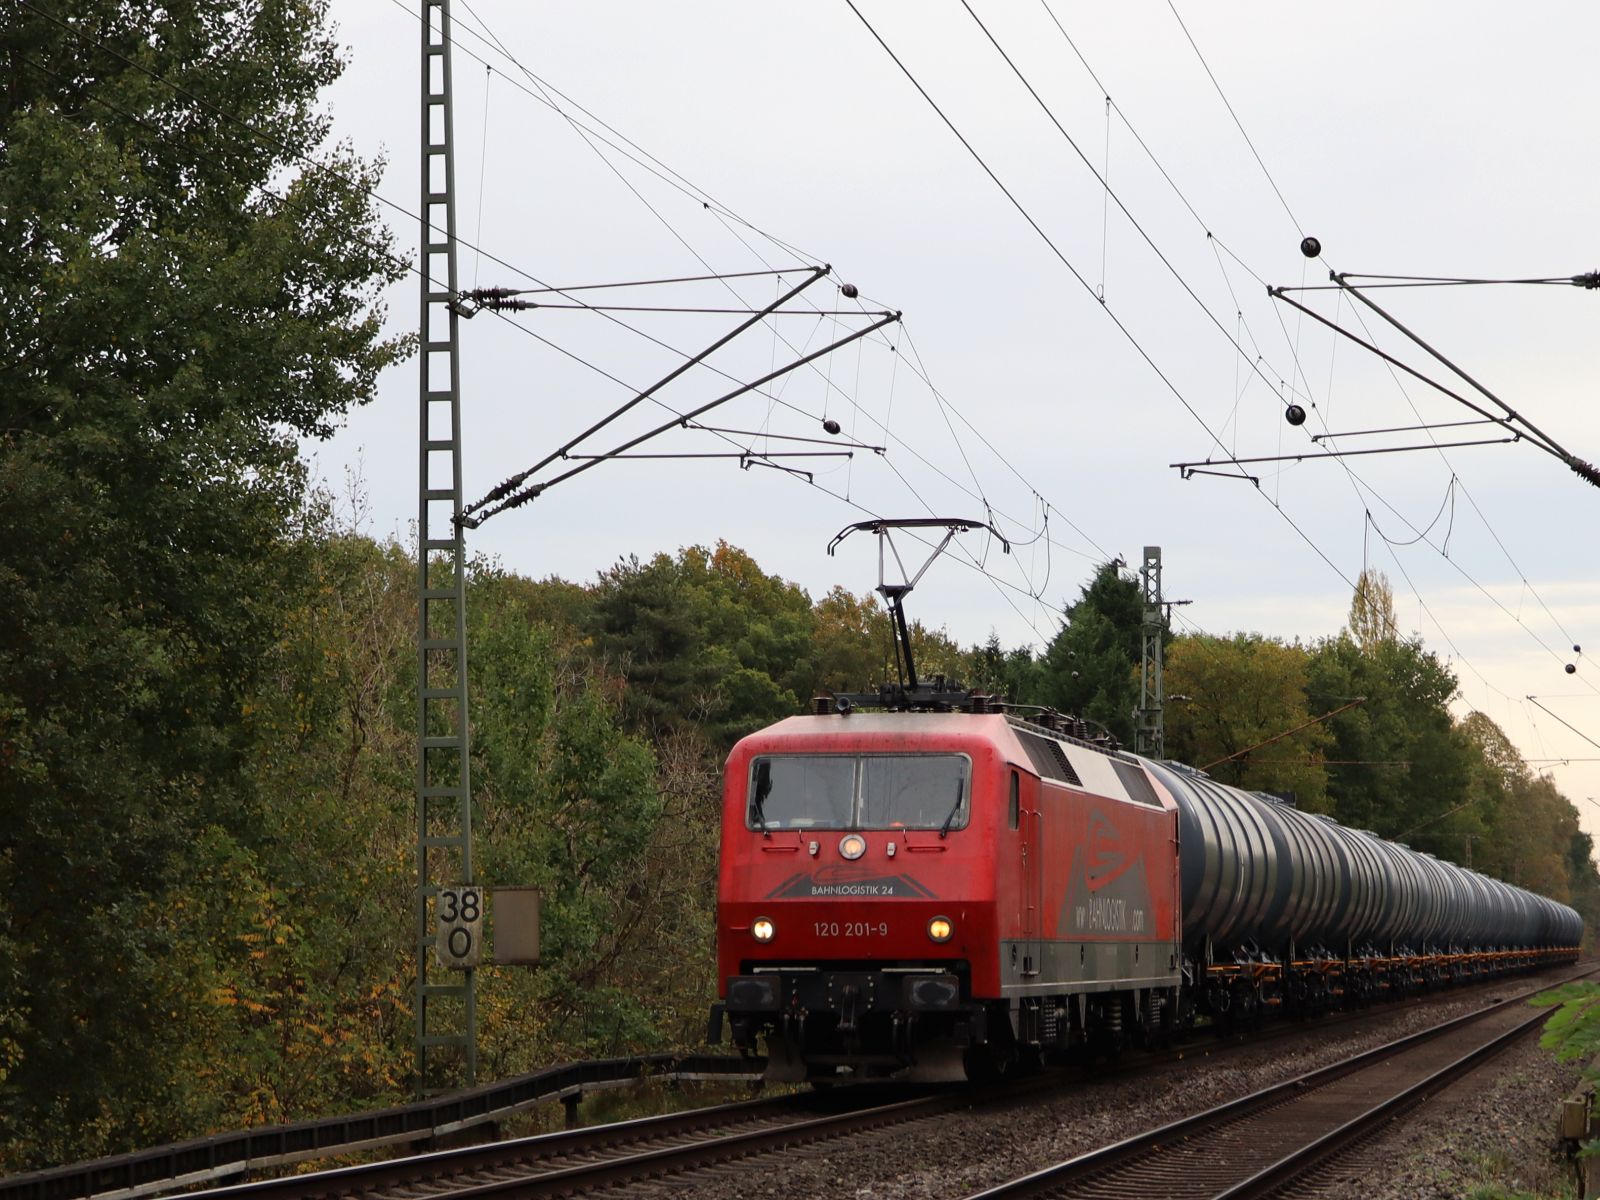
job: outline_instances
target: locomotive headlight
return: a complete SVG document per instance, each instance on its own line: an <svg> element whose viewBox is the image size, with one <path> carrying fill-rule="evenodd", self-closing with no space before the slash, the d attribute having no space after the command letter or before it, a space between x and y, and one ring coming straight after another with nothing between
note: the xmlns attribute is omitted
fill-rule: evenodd
<svg viewBox="0 0 1600 1200"><path fill-rule="evenodd" d="M760 917L752 921L751 928L752 934L758 942L769 942L773 939L775 931L774 924L770 918Z"/></svg>
<svg viewBox="0 0 1600 1200"><path fill-rule="evenodd" d="M942 943L949 940L953 932L953 923L947 918L941 916L930 919L926 930L931 940L937 943Z"/></svg>
<svg viewBox="0 0 1600 1200"><path fill-rule="evenodd" d="M848 860L854 860L859 858L865 853L867 846L865 839L859 834L852 833L845 836L839 844L839 851L842 857Z"/></svg>

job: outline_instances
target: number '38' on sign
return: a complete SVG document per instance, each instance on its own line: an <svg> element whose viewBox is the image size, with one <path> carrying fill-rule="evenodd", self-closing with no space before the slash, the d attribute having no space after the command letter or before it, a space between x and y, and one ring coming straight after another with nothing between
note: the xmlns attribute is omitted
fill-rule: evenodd
<svg viewBox="0 0 1600 1200"><path fill-rule="evenodd" d="M449 969L462 969L478 967L482 956L483 890L475 886L440 887L435 900L436 935L434 944L436 956L442 967Z"/></svg>

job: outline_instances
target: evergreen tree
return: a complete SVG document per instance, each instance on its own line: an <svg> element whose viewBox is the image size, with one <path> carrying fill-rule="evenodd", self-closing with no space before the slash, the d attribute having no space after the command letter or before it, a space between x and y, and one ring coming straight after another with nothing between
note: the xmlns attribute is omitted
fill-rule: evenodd
<svg viewBox="0 0 1600 1200"><path fill-rule="evenodd" d="M798 586L764 573L744 551L720 542L715 550L690 546L674 558L660 553L645 564L632 557L601 575L592 616L596 652L629 682L623 710L632 727L659 741L692 726L702 726L711 743L725 751L738 737L776 719L800 712L814 676L812 635L814 620L810 598Z"/></svg>
<svg viewBox="0 0 1600 1200"><path fill-rule="evenodd" d="M1133 744L1132 714L1138 703L1138 673L1142 652L1142 600L1137 582L1123 576L1118 563L1104 563L1082 589L1079 600L1067 608L1066 620L1038 663L1037 688L1039 702L1103 726L1125 745Z"/></svg>

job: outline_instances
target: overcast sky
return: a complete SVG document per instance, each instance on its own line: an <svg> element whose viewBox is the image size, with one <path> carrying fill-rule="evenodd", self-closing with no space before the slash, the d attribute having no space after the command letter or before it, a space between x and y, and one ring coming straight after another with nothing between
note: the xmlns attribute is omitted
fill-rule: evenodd
<svg viewBox="0 0 1600 1200"><path fill-rule="evenodd" d="M861 13L998 179L992 179L844 0L824 4L456 2L456 167L462 286L579 285L832 264L833 275L668 387L579 451L598 452L869 324L855 312L902 311L905 319L702 419L719 427L825 439L824 418L843 426L834 446L728 436L770 452L884 445L846 457L776 460L813 478L722 459L608 462L473 531L469 545L521 573L586 581L618 559L726 539L817 597L837 582L862 593L878 582L875 549L864 535L824 554L837 530L868 515L990 518L1015 545L1011 556L977 532L927 573L907 609L961 642L1043 643L1097 561L1162 546L1167 595L1188 600L1179 628L1311 639L1337 632L1364 563L1389 575L1402 627L1453 664L1467 708L1488 712L1599 828L1600 702L1600 665L1572 649L1600 636L1593 558L1600 493L1528 443L1246 466L1259 481L1181 476L1170 463L1321 451L1309 436L1472 419L1472 413L1268 296L1266 286L1326 285L1328 272L1485 278L1567 277L1599 268L1600 118L1584 68L1600 33L1595 4L1336 5L992 2L961 4L857 0ZM739 315L548 310L462 322L464 484L469 502L544 456L739 323ZM1370 291L1371 297L1573 454L1600 461L1596 291L1550 285ZM418 32L406 0L336 0L333 10L351 65L331 97L338 135L389 164L381 194L413 211L418 203ZM371 533L407 537L416 512L417 364L386 375L377 399L313 455L330 487L360 475ZM574 295L620 305L737 308L777 298L776 275ZM1298 295L1311 307L1442 380L1446 374L1369 311L1320 289ZM1339 439L1345 450L1505 436L1482 425ZM678 430L647 447L656 453L734 450L714 433ZM416 327L415 281L389 297L395 329ZM416 223L388 210L399 242L415 250ZM650 170L573 126L572 117L628 150ZM1282 419L1288 402L1310 410L1303 429ZM1303 236L1321 239L1319 261L1300 254Z"/></svg>

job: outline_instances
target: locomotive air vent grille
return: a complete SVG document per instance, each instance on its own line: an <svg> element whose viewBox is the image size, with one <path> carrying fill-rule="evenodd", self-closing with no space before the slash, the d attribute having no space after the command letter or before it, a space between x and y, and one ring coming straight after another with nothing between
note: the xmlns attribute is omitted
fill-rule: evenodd
<svg viewBox="0 0 1600 1200"><path fill-rule="evenodd" d="M1160 802L1143 768L1117 760L1111 760L1113 768L1126 789L1131 799L1139 803L1160 807Z"/></svg>
<svg viewBox="0 0 1600 1200"><path fill-rule="evenodd" d="M1060 742L1018 729L1014 731L1028 754L1039 776L1062 780L1077 788L1083 786Z"/></svg>

